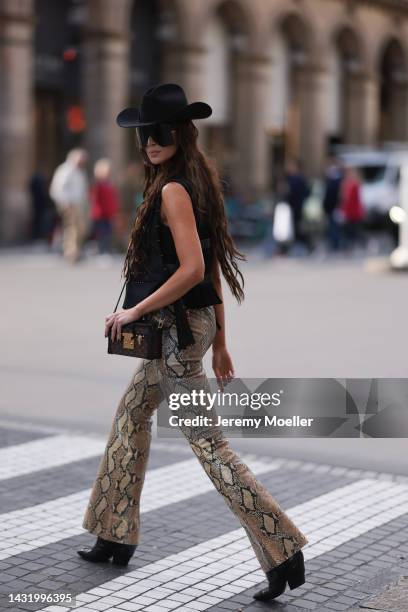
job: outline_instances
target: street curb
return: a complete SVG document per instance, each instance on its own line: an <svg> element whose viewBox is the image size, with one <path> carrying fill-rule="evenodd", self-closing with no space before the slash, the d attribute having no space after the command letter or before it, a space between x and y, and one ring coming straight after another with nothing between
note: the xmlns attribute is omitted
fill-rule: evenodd
<svg viewBox="0 0 408 612"><path fill-rule="evenodd" d="M404 574L390 584L386 586L385 590L362 602L356 607L349 608L347 612L361 612L361 610L370 610L373 612L406 612L408 608L408 574Z"/></svg>

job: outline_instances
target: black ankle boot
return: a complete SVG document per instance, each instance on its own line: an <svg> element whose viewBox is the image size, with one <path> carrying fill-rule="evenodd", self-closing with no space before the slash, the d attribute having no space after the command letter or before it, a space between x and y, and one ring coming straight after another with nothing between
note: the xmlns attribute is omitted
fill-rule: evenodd
<svg viewBox="0 0 408 612"><path fill-rule="evenodd" d="M277 597L285 591L287 582L291 590L305 583L305 572L303 552L300 549L291 557L281 564L272 569L266 573L268 581L268 587L259 591L253 595L254 599L261 601L267 601Z"/></svg>
<svg viewBox="0 0 408 612"><path fill-rule="evenodd" d="M82 558L92 562L107 562L112 556L112 563L121 566L126 566L136 550L136 545L124 544L106 540L102 538L98 537L96 542L92 549L86 547L77 551L77 552Z"/></svg>

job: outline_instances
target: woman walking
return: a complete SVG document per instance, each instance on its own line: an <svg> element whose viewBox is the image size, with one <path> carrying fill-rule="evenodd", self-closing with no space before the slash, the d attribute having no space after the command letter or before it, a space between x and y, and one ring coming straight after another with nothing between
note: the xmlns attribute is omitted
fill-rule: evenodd
<svg viewBox="0 0 408 612"><path fill-rule="evenodd" d="M111 560L116 564L127 565L139 542L140 520L139 504L148 460L153 413L174 388L199 388L211 392L201 359L212 345L212 365L221 390L234 376L233 364L226 346L225 315L221 285L221 271L238 303L243 299L243 278L235 259L246 259L235 247L228 231L218 173L197 145L198 130L191 120L206 118L212 113L211 107L202 101L188 104L183 88L170 83L150 88L143 96L140 109L126 109L117 116L120 127L135 128L145 167L144 201L138 208L125 260L126 294L122 310L106 317L105 334L120 339L122 325L148 314L163 324L163 346L161 359L141 359L119 403L83 521L83 527L97 537L94 547L79 550L80 557L94 562ZM308 541L250 470L230 447L229 442L217 426L194 428L180 426L191 448L214 485L245 530L259 562L268 579L268 587L255 594L254 598L265 601L277 597L285 590L287 581L291 589L304 584L304 561L301 549ZM187 406L178 411L179 416L198 414L216 418L205 406ZM157 280L164 266L175 271L157 289Z"/></svg>

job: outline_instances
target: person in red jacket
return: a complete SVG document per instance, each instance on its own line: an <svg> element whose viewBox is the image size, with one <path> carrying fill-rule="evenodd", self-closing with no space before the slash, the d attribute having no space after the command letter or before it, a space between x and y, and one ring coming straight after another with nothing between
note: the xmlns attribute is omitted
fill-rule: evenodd
<svg viewBox="0 0 408 612"><path fill-rule="evenodd" d="M119 206L118 191L110 179L111 173L111 163L109 159L104 158L99 160L95 163L94 170L94 181L91 186L90 195L91 204L90 215L93 220L100 254L111 254L113 227L113 222L118 212Z"/></svg>
<svg viewBox="0 0 408 612"><path fill-rule="evenodd" d="M360 181L356 170L352 167L346 167L344 178L342 183L339 208L341 220L343 224L345 245L347 249L358 243L366 246L366 239L362 229L362 224L364 216L364 207L361 198Z"/></svg>

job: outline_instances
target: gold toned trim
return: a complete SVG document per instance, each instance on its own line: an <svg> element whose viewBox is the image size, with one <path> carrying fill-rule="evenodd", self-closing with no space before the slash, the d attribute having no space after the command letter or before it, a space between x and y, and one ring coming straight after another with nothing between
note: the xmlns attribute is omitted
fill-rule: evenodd
<svg viewBox="0 0 408 612"><path fill-rule="evenodd" d="M134 349L134 337L133 333L129 332L122 332L123 340L123 344L122 344L124 349Z"/></svg>

